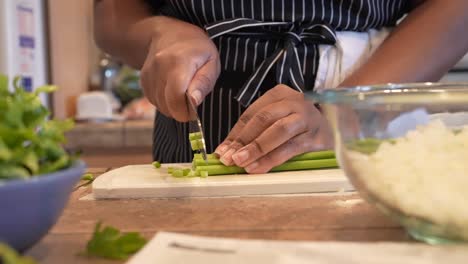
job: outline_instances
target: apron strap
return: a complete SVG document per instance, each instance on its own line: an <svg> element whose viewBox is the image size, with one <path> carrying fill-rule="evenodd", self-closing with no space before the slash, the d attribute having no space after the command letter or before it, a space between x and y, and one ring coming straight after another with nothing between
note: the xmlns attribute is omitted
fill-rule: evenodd
<svg viewBox="0 0 468 264"><path fill-rule="evenodd" d="M276 65L276 79L277 83L287 84L299 92L305 92L305 82L297 47L303 43L313 45L325 44L326 45L335 45L337 39L336 34L332 28L325 24L300 24L289 22L267 22L244 18L236 18L216 22L204 27L211 39L224 35L242 37L248 37L279 40L281 44L273 53L262 62L250 77L238 93L235 98L245 107L249 106L272 67ZM269 26L278 26L288 28L286 32L279 32L268 29ZM313 54L315 58L319 58L318 54ZM319 52L314 47L313 52ZM315 77L316 72L312 73Z"/></svg>

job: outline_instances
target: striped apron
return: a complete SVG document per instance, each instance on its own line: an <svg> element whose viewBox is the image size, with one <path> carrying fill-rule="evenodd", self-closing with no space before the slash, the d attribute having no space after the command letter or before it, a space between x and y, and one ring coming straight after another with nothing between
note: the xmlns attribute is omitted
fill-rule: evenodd
<svg viewBox="0 0 468 264"><path fill-rule="evenodd" d="M318 45L334 45L336 40L335 31L364 31L392 26L408 11L410 1L400 0L170 0L162 1L148 0L158 14L171 16L199 26L205 29L217 47L220 55L222 70L212 93L208 95L198 110L204 129L208 152L212 152L223 141L242 113L253 101L277 84L285 84L300 92L313 89L320 55ZM188 125L174 120L158 113L155 119L153 158L162 162L189 162L193 158L188 139Z"/></svg>

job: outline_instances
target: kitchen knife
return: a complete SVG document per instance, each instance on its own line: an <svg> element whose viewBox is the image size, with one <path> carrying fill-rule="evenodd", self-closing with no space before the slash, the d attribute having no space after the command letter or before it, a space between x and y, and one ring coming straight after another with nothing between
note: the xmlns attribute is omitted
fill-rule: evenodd
<svg viewBox="0 0 468 264"><path fill-rule="evenodd" d="M196 132L200 133L201 137L200 141L198 142L201 142L201 147L199 150L205 162L207 161L207 155L204 134L201 122L197 112L197 108L191 99L191 98L187 92L186 94L186 98L189 115L189 133L196 133Z"/></svg>

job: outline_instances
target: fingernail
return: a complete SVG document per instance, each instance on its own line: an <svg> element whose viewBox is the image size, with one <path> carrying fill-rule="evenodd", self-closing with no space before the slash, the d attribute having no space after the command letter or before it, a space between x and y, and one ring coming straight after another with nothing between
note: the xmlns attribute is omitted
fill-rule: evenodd
<svg viewBox="0 0 468 264"><path fill-rule="evenodd" d="M245 166L245 170L249 173L251 172L259 166L258 162L254 162L252 163L246 167Z"/></svg>
<svg viewBox="0 0 468 264"><path fill-rule="evenodd" d="M229 149L224 154L220 159L220 160L224 165L228 166L232 165L232 156L235 152L237 150L233 149Z"/></svg>
<svg viewBox="0 0 468 264"><path fill-rule="evenodd" d="M236 164L237 165L239 166L240 165L248 159L250 154L248 150L243 150L239 152L234 154L232 157L232 158Z"/></svg>
<svg viewBox="0 0 468 264"><path fill-rule="evenodd" d="M223 154L227 151L228 147L228 145L226 144L222 144L224 145L220 145L215 151L215 154L219 155L220 157L224 155Z"/></svg>
<svg viewBox="0 0 468 264"><path fill-rule="evenodd" d="M194 100L196 105L198 106L201 102L202 96L201 92L198 90L196 90L192 92L191 95Z"/></svg>

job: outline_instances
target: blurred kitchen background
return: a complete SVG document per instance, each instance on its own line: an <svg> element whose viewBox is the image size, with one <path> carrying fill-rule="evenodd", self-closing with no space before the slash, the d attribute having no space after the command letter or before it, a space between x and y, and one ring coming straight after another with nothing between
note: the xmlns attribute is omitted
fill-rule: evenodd
<svg viewBox="0 0 468 264"><path fill-rule="evenodd" d="M23 76L23 84L28 90L46 83L56 84L61 88L50 97L45 96L41 99L51 110L55 118L72 118L76 120L76 128L68 134L68 147L83 152L83 157L91 168L103 164L110 167L128 164L151 162L152 127L155 110L143 97L138 82L138 72L107 56L94 45L92 27L93 23L92 8L93 0L66 1L60 0L0 0L0 72L12 76L19 74Z"/></svg>
<svg viewBox="0 0 468 264"><path fill-rule="evenodd" d="M151 162L152 131L155 109L143 97L138 83L139 73L100 51L94 44L92 28L93 22L92 12L93 0L0 0L0 72L13 76L19 74L23 76L23 84L28 90L46 83L56 84L61 88L51 96L42 98L43 102L49 106L55 118L74 118L77 122L75 129L68 134L68 147L83 151L83 156L89 166L93 167L104 164L109 167ZM468 81L468 55L441 80L444 81Z"/></svg>

